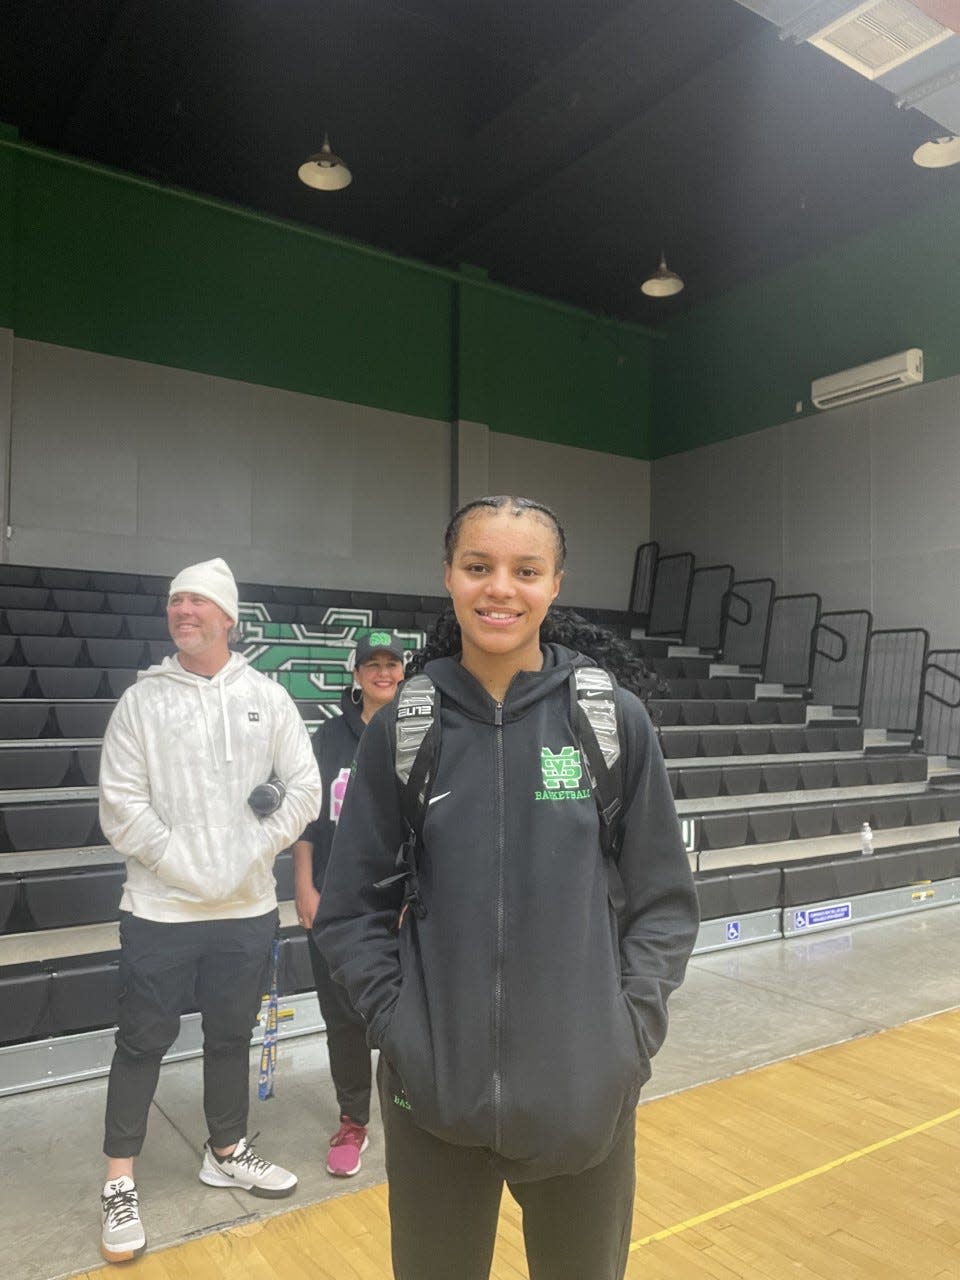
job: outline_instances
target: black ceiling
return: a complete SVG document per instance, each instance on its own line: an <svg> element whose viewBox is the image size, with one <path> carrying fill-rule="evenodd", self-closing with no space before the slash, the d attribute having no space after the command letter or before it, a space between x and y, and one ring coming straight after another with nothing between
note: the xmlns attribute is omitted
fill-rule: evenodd
<svg viewBox="0 0 960 1280"><path fill-rule="evenodd" d="M782 42L775 28L732 0L6 0L0 15L0 62L0 119L19 127L22 139L441 265L476 263L498 281L625 319L653 323L757 275L960 187L960 171L923 171L910 162L913 148L937 131L920 113L898 110L889 94L808 46ZM321 143L324 129L355 175L351 187L335 194L312 191L297 181L297 167ZM661 246L688 286L678 298L654 303L638 286L656 264Z"/></svg>

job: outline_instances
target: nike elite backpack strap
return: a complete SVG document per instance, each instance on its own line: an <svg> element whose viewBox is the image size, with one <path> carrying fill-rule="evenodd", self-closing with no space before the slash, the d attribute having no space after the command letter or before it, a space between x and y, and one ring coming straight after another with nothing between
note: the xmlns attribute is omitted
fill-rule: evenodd
<svg viewBox="0 0 960 1280"><path fill-rule="evenodd" d="M438 691L429 676L417 674L404 681L397 696L395 766L400 792L400 805L404 823L404 838L396 858L396 874L377 883L376 888L387 888L401 881L405 884L404 908L412 907L416 915L422 918L427 913L419 891L417 855L429 793L439 756L440 720L437 711Z"/></svg>
<svg viewBox="0 0 960 1280"><path fill-rule="evenodd" d="M421 838L430 789L436 772L440 748L439 697L430 677L422 673L405 680L397 695L395 771L400 789L400 803L407 835L397 857L398 874L378 884L383 888L405 878L407 884L405 899L421 916L426 912L419 895L416 862L417 846ZM622 811L622 783L621 750L614 677L599 667L576 668L570 678L571 710L600 817L602 851L607 862L611 902L618 911L625 904L625 894L615 861L618 850L619 819Z"/></svg>

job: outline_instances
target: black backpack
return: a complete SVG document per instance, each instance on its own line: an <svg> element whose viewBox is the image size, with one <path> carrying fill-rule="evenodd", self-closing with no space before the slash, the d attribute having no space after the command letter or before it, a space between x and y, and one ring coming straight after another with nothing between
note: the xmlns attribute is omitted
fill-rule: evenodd
<svg viewBox="0 0 960 1280"><path fill-rule="evenodd" d="M423 672L405 680L397 696L395 770L400 790L400 804L406 835L396 858L397 874L377 883L380 889L405 879L404 910L409 906L421 918L427 913L418 888L417 853L422 841L423 824L440 755L439 694L431 678ZM600 818L600 842L608 872L610 902L618 913L625 903L625 893L616 863L620 834L619 820L623 809L623 773L615 678L600 667L579 667L572 671L569 680L571 712Z"/></svg>

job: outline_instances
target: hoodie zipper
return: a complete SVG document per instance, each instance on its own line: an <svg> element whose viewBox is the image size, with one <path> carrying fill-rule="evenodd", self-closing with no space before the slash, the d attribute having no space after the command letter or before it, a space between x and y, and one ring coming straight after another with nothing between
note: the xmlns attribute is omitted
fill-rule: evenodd
<svg viewBox="0 0 960 1280"><path fill-rule="evenodd" d="M497 702L495 707L496 757L497 847L498 871L497 898L497 929L496 970L494 988L494 1057L493 1090L495 1128L495 1150L499 1151L502 1146L502 1040L504 945L505 921L504 886L505 834L503 719L503 702Z"/></svg>

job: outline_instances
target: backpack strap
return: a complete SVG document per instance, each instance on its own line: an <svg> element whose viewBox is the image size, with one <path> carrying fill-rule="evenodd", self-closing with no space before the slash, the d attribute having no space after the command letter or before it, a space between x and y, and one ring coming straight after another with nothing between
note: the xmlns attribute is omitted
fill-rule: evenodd
<svg viewBox="0 0 960 1280"><path fill-rule="evenodd" d="M405 882L402 912L411 906L419 919L427 914L419 890L417 856L429 792L439 759L440 727L436 686L428 675L421 673L403 681L397 696L395 769L400 789L400 806L406 834L394 862L398 873L375 884L378 889L387 888L401 881Z"/></svg>
<svg viewBox="0 0 960 1280"><path fill-rule="evenodd" d="M597 667L582 667L574 670L571 676L571 696L574 706L573 715L600 819L600 841L608 872L610 902L618 913L626 904L626 895L617 864L623 803L622 761L615 679L609 672Z"/></svg>

